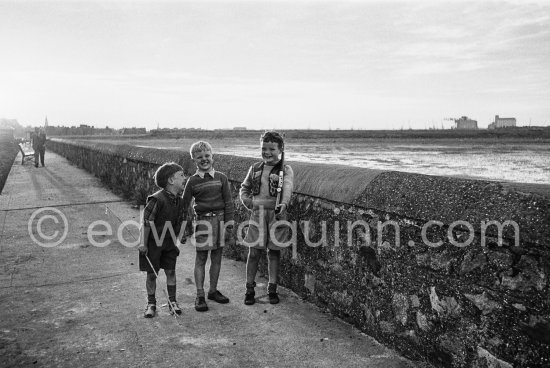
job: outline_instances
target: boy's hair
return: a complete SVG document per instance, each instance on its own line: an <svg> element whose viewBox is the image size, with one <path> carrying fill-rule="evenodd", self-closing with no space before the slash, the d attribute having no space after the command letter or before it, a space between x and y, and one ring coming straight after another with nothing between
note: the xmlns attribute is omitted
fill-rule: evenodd
<svg viewBox="0 0 550 368"><path fill-rule="evenodd" d="M261 142L272 142L277 143L280 150L282 151L284 148L284 140L283 138L278 132L274 131L267 131L262 134L261 138Z"/></svg>
<svg viewBox="0 0 550 368"><path fill-rule="evenodd" d="M169 178L171 178L175 173L179 171L183 171L183 168L175 162L170 162L164 164L157 169L154 175L155 184L159 187L164 188L167 186Z"/></svg>
<svg viewBox="0 0 550 368"><path fill-rule="evenodd" d="M203 151L208 151L212 152L212 147L208 142L204 141L198 141L194 143L193 143L190 148L190 154L193 159L194 157L194 153L200 152Z"/></svg>

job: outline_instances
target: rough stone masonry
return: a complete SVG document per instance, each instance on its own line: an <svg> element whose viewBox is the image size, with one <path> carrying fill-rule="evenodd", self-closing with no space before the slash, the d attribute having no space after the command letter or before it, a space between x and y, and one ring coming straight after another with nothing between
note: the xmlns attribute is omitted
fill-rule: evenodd
<svg viewBox="0 0 550 368"><path fill-rule="evenodd" d="M281 282L310 301L321 306L413 359L426 359L440 367L546 367L550 365L550 300L548 276L550 272L550 198L542 194L513 190L501 183L328 165L291 162L295 173L295 191L290 205L289 221L294 225L296 242L283 253ZM140 204L155 190L152 175L158 166L167 161L177 161L190 175L195 170L187 152L82 141L51 140L47 145L50 149L99 177L115 191ZM238 199L238 189L253 159L217 154L215 166L227 174L233 186L237 225L247 220L248 214ZM225 255L245 261L247 248L240 244L225 249Z"/></svg>

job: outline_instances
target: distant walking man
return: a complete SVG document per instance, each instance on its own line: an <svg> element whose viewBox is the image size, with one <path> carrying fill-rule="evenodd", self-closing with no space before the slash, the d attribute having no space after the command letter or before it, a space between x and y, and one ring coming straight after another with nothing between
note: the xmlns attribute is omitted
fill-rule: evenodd
<svg viewBox="0 0 550 368"><path fill-rule="evenodd" d="M46 136L44 129L35 128L35 131L32 138L32 146L34 151L35 163L35 167L38 167L39 159L40 157L40 162L43 168L45 166L44 163Z"/></svg>

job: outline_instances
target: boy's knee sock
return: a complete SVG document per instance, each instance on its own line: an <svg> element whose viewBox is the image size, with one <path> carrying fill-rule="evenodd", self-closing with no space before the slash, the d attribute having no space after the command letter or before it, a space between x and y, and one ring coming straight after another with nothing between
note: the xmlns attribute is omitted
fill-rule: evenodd
<svg viewBox="0 0 550 368"><path fill-rule="evenodd" d="M171 302L175 302L176 300L176 285L167 285L169 299Z"/></svg>
<svg viewBox="0 0 550 368"><path fill-rule="evenodd" d="M205 295L204 289L197 289L197 296L200 297L204 297Z"/></svg>
<svg viewBox="0 0 550 368"><path fill-rule="evenodd" d="M148 304L152 304L156 305L156 299L155 294L149 294L148 297Z"/></svg>
<svg viewBox="0 0 550 368"><path fill-rule="evenodd" d="M273 283L269 283L268 286L268 293L276 293L277 291L277 284Z"/></svg>
<svg viewBox="0 0 550 368"><path fill-rule="evenodd" d="M256 283L255 282L249 283L247 281L246 286L247 293L248 292L253 292L255 287L256 287Z"/></svg>

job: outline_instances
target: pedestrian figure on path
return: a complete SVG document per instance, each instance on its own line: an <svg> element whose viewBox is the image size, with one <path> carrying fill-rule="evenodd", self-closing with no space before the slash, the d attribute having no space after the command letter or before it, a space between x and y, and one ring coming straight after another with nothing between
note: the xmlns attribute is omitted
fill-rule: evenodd
<svg viewBox="0 0 550 368"><path fill-rule="evenodd" d="M251 211L249 226L244 242L249 248L246 269L246 290L244 304L249 305L255 304L255 277L257 272L260 255L267 249L269 282L268 286L268 297L271 304L279 304L279 298L277 292L277 286L281 253L282 247L277 245L283 243L288 239L289 228L285 226L277 226L274 231L275 239L271 239L271 230L277 220L286 220L289 201L292 193L294 176L292 168L284 163L284 139L278 132L268 131L261 136L261 145L262 161L251 166L241 186L240 193L240 198L244 206Z"/></svg>
<svg viewBox="0 0 550 368"><path fill-rule="evenodd" d="M35 167L39 166L39 159L42 167L44 167L45 146L46 144L46 134L43 129L35 128L35 132L33 133L32 140L32 145L34 153L35 163Z"/></svg>
<svg viewBox="0 0 550 368"><path fill-rule="evenodd" d="M164 269L167 281L168 296L171 312L181 315L181 310L176 300L176 261L180 251L176 244L183 221L183 200L181 196L185 183L185 177L183 169L180 165L170 162L162 165L154 174L155 184L162 189L148 197L143 214L143 220L139 250L139 265L140 271L147 271L146 288L148 299L144 317L151 318L155 316L156 310L156 277L160 268Z"/></svg>

